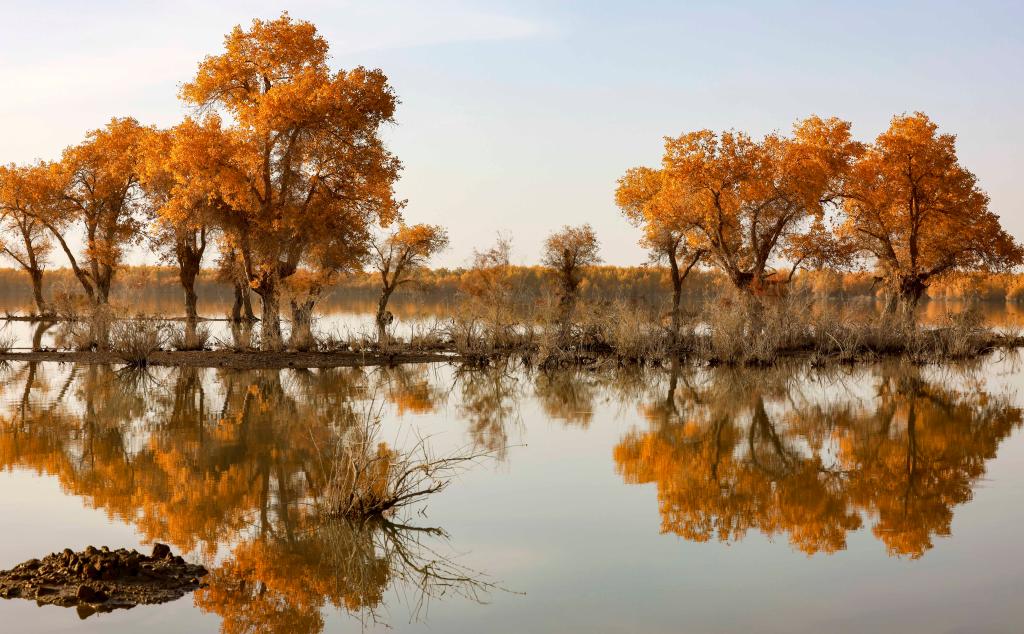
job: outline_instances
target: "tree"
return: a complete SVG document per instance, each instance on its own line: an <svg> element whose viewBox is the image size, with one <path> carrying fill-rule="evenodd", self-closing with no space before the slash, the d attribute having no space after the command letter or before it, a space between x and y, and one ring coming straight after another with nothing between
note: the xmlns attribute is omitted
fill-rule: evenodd
<svg viewBox="0 0 1024 634"><path fill-rule="evenodd" d="M14 234L13 240L0 242L0 252L14 260L30 278L36 311L40 316L48 314L49 310L43 296L43 281L44 269L52 246L41 218L52 203L46 184L49 167L44 163L28 166L0 166L0 229L6 234Z"/></svg>
<svg viewBox="0 0 1024 634"><path fill-rule="evenodd" d="M211 236L214 208L222 203L217 197L211 197L201 180L193 177L198 171L192 163L187 144L179 142L180 138L191 133L198 124L188 119L174 129L153 132L142 146L141 183L148 200L148 209L152 223L151 241L156 251L166 259L174 260L178 268L179 280L184 292L186 319L186 345L193 346L196 342L196 326L198 318L195 284Z"/></svg>
<svg viewBox="0 0 1024 634"><path fill-rule="evenodd" d="M666 180L658 188L653 172L633 172L624 179L626 184L640 176L656 182L646 184L656 202L652 216L672 219L661 226L692 235L693 248L707 250L709 262L724 272L736 288L751 295L779 278L773 266L785 256L792 257L798 239L824 218L828 207L837 201L841 182L860 146L850 138L850 124L835 118L811 117L795 125L792 137L772 133L756 141L743 132L729 131L718 134L706 129L666 139L662 178ZM631 196L623 200L634 217L643 216L635 201L644 199Z"/></svg>
<svg viewBox="0 0 1024 634"><path fill-rule="evenodd" d="M248 31L237 26L225 39L224 52L202 60L195 78L182 87L181 97L204 112L219 109L229 114L233 127L207 133L202 153L212 158L208 168L226 205L219 223L241 256L247 281L262 300L262 344L274 350L282 346L279 315L282 282L302 266L329 267L353 260L347 252L354 245L365 247L372 222L388 223L397 216L402 204L394 199L392 188L401 166L379 138L380 127L392 122L397 99L381 70L330 71L327 64L328 44L311 23L292 20L286 13L271 21L254 20Z"/></svg>
<svg viewBox="0 0 1024 634"><path fill-rule="evenodd" d="M564 341L568 334L576 304L578 300L579 287L582 282L582 269L598 264L601 260L599 253L599 242L592 228L588 223L577 227L565 226L560 230L550 235L545 241L542 256L542 264L551 268L556 278L559 290L559 338Z"/></svg>
<svg viewBox="0 0 1024 634"><path fill-rule="evenodd" d="M706 254L706 249L692 247L691 242L697 242L693 224L686 214L685 198L675 194L665 171L642 167L629 169L624 177L619 179L616 194L616 202L624 214L633 224L642 228L645 234L640 243L651 251L651 260L656 263L667 260L669 265L672 294L670 317L671 321L671 336L673 341L677 340L681 323L680 308L683 281Z"/></svg>
<svg viewBox="0 0 1024 634"><path fill-rule="evenodd" d="M895 116L888 130L880 135L855 163L844 191L846 220L841 229L853 242L858 252L874 259L890 292L890 309L898 302L909 310L915 306L931 281L949 272L982 268L1004 268L1020 264L1024 256L1021 248L1001 226L997 215L989 210L989 197L978 187L975 175L959 164L953 134L939 134L938 126L923 113Z"/></svg>
<svg viewBox="0 0 1024 634"><path fill-rule="evenodd" d="M88 132L85 143L65 149L60 162L52 166L50 189L60 200L41 220L57 240L90 301L95 305L107 304L113 278L122 261L126 248L142 237L140 216L142 198L139 186L139 168L140 146L152 129L143 127L131 118L114 118L103 128ZM77 229L85 240L85 250L78 257L71 249L65 236Z"/></svg>
<svg viewBox="0 0 1024 634"><path fill-rule="evenodd" d="M386 341L390 314L387 310L388 301L398 287L411 281L414 274L425 266L428 260L434 255L448 247L449 239L446 231L442 226L425 224L407 225L401 224L385 236L373 238L370 255L372 265L380 275L381 291L375 321L378 333L378 341L382 343Z"/></svg>
<svg viewBox="0 0 1024 634"><path fill-rule="evenodd" d="M474 338L470 330L479 316L486 325L490 349L496 349L508 340L514 329L512 325L516 308L517 286L511 261L512 245L511 239L499 234L493 247L480 251L475 249L470 264L459 280L459 289L469 301L462 308L471 315L469 327L460 335L465 337L464 345L469 346Z"/></svg>

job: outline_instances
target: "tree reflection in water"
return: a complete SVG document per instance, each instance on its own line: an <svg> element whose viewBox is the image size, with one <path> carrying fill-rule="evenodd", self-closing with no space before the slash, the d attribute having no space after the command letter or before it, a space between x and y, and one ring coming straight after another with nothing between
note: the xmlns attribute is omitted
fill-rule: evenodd
<svg viewBox="0 0 1024 634"><path fill-rule="evenodd" d="M641 370L532 372L506 367L456 371L452 380L435 366L304 371L155 370L150 374L124 374L107 367L28 363L4 366L0 420L0 468L27 468L56 477L64 490L119 521L134 526L147 541L165 541L204 560L211 569L208 586L194 596L200 608L221 615L224 632L321 631L326 607L374 620L390 599L405 597L414 614L426 598L457 593L477 601L496 586L447 558L442 530L409 526L407 517L388 517L366 522L323 521L322 509L332 471L325 452L358 425L375 399L382 399L396 416L436 412L450 401L478 450L504 449L520 418L519 402L534 398L543 414L571 426L588 428L598 407L618 407L621 415L641 411L647 423L623 436L613 450L615 466L627 484L656 484L662 530L695 541L740 540L751 531L784 538L806 554L845 549L849 533L869 526L891 555L920 557L950 529L955 508L971 499L972 490L1002 441L1021 425L1021 412L1007 396L987 391L980 371L964 369L945 377L920 367L883 364L837 376L795 368L694 370L677 364L668 371Z"/></svg>
<svg viewBox="0 0 1024 634"><path fill-rule="evenodd" d="M102 366L73 366L61 377L62 366L30 364L11 368L4 399L11 404L0 419L0 468L25 467L56 476L63 489L117 520L134 525L147 541L167 541L202 558L211 568L208 585L195 594L199 608L220 615L224 632L317 632L323 628L323 608L331 606L374 621L385 607L385 594L405 598L416 616L429 598L457 594L477 601L496 586L481 575L458 564L443 552L446 535L441 529L411 526L399 515L357 522L325 519L319 505L327 490L332 466L325 461L325 448L332 447L361 420L382 382L392 385L387 398L413 411L428 411L435 393L424 389L419 371L370 373L359 369L334 369L311 372L172 370L127 374ZM9 392L16 380L22 382L20 393Z"/></svg>
<svg viewBox="0 0 1024 634"><path fill-rule="evenodd" d="M847 536L867 522L891 555L918 558L933 546L933 537L949 535L954 507L972 499L972 489L1002 441L1021 424L1021 411L1005 396L988 393L976 373L966 369L949 381L929 377L916 365L882 364L872 370L873 394L861 399L847 394L842 380L818 375L825 387L809 385L801 372L779 367L771 370L719 369L697 376L674 367L663 396L652 398L640 408L649 420L648 431L631 431L614 449L614 460L623 479L631 484L656 483L663 530L694 541L742 539L752 528L770 536L783 534L795 547L808 554L845 549ZM816 399L806 393L822 391L830 396Z"/></svg>

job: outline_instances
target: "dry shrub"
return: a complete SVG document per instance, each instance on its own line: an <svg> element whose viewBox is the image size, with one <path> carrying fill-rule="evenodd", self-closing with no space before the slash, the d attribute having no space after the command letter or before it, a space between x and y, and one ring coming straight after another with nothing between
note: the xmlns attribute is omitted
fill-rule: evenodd
<svg viewBox="0 0 1024 634"><path fill-rule="evenodd" d="M94 306L85 318L78 317L65 323L62 331L58 333L57 341L67 347L77 351L101 351L108 350L110 346L111 329L116 320L110 307L106 305Z"/></svg>
<svg viewBox="0 0 1024 634"><path fill-rule="evenodd" d="M167 339L166 327L164 323L149 319L118 320L113 326L110 335L110 349L131 367L145 367L149 362L151 355L162 348Z"/></svg>
<svg viewBox="0 0 1024 634"><path fill-rule="evenodd" d="M657 317L647 308L622 300L616 300L586 307L581 313L580 326L582 332L581 337L584 346L591 348L607 347L619 360L641 361L664 358L670 353L669 346L670 342L665 331L659 327Z"/></svg>
<svg viewBox="0 0 1024 634"><path fill-rule="evenodd" d="M958 358L974 356L984 351L992 345L995 336L983 326L983 316L977 306L973 306L965 310L947 316L945 326L935 329L930 333L934 338L934 353L945 358Z"/></svg>
<svg viewBox="0 0 1024 634"><path fill-rule="evenodd" d="M167 345L172 348L181 351L190 351L205 350L210 343L211 339L210 331L208 327L204 325L197 325L194 330L187 327L177 326L169 328L167 332Z"/></svg>
<svg viewBox="0 0 1024 634"><path fill-rule="evenodd" d="M352 520L361 520L389 515L445 488L453 476L488 454L482 453L464 453L440 458L432 455L425 438L418 438L409 450L397 450L381 440L381 418L371 405L363 419L347 430L327 458L330 465L327 490L324 499L324 512L327 516Z"/></svg>
<svg viewBox="0 0 1024 634"><path fill-rule="evenodd" d="M447 349L449 341L447 324L436 321L430 324L414 327L409 337L408 348L413 351L429 352L430 351L442 351Z"/></svg>
<svg viewBox="0 0 1024 634"><path fill-rule="evenodd" d="M811 300L803 293L777 298L762 298L738 293L734 293L708 305L703 317L708 333L703 340L703 356L716 362L750 364L772 364L781 354L810 348L813 340Z"/></svg>
<svg viewBox="0 0 1024 634"><path fill-rule="evenodd" d="M59 320L66 321L76 321L80 319L82 315L86 315L91 313L91 307L87 297L80 293L75 292L65 286L55 289L49 304L49 309Z"/></svg>
<svg viewBox="0 0 1024 634"><path fill-rule="evenodd" d="M12 351L15 343L15 338L9 335L0 337L0 354L7 354Z"/></svg>

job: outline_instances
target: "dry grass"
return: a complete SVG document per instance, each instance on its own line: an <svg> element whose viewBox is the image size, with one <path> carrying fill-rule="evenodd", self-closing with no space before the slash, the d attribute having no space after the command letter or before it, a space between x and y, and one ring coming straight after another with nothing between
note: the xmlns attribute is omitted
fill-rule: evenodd
<svg viewBox="0 0 1024 634"><path fill-rule="evenodd" d="M211 342L211 337L209 328L204 325L197 325L193 331L184 326L178 326L170 327L167 332L167 345L175 350L184 351L191 351L207 349Z"/></svg>
<svg viewBox="0 0 1024 634"><path fill-rule="evenodd" d="M167 340L167 327L164 323L146 319L132 319L116 321L110 331L110 349L130 366L135 367L144 367L148 365L150 357L153 353L161 350Z"/></svg>
<svg viewBox="0 0 1024 634"><path fill-rule="evenodd" d="M77 351L103 351L109 349L111 329L116 320L110 307L103 305L91 308L86 316L78 315L62 324L62 330L58 335L58 339L64 346Z"/></svg>

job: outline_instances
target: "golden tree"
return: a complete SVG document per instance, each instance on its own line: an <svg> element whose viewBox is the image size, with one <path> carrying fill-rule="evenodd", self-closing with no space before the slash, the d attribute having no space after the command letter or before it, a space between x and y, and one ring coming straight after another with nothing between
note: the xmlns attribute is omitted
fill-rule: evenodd
<svg viewBox="0 0 1024 634"><path fill-rule="evenodd" d="M141 217L142 197L139 185L139 159L143 140L154 131L142 126L132 118L114 118L104 128L90 131L83 143L65 150L60 162L52 166L49 185L51 195L59 196L59 201L41 219L57 240L89 300L95 305L107 304L113 278L123 259L127 247L141 239ZM84 240L85 251L76 256L66 240L72 231L77 231Z"/></svg>
<svg viewBox="0 0 1024 634"><path fill-rule="evenodd" d="M55 202L47 185L49 166L43 163L28 166L0 166L0 231L13 237L6 240L0 239L0 252L14 260L29 275L36 311L40 316L50 312L43 296L43 281L44 269L53 246L41 219Z"/></svg>
<svg viewBox="0 0 1024 634"><path fill-rule="evenodd" d="M894 117L888 130L880 135L855 163L844 190L846 219L841 231L851 238L859 252L872 258L880 269L894 304L898 299L907 309L915 306L931 281L952 271L985 268L1007 268L1021 263L1024 253L1011 236L1001 227L998 216L989 210L989 197L978 187L976 177L958 162L954 134L939 134L938 126L922 113Z"/></svg>
<svg viewBox="0 0 1024 634"><path fill-rule="evenodd" d="M811 117L795 125L791 137L774 133L757 140L742 132L728 131L717 134L706 129L666 139L661 177L655 170L633 170L620 182L619 203L631 218L647 223L654 218L653 236L667 229L687 235L694 249L706 250L711 264L725 273L736 288L751 293L781 279L774 267L785 258L803 263L802 254L796 252L801 237L817 229L837 201L843 178L861 146L850 138L850 124L835 118Z"/></svg>
<svg viewBox="0 0 1024 634"><path fill-rule="evenodd" d="M195 283L208 245L211 241L216 207L223 204L215 195L211 195L211 183L202 180L205 170L194 164L195 155L190 152L191 138L200 132L200 125L189 118L173 129L154 132L143 142L140 166L140 180L148 201L148 209L152 223L150 238L156 251L177 265L180 283L184 292L186 320L186 344L195 341L195 333L198 316Z"/></svg>
<svg viewBox="0 0 1024 634"><path fill-rule="evenodd" d="M401 206L391 191L401 166L379 138L380 127L392 122L397 100L382 71L362 68L332 72L327 65L328 44L311 23L292 20L286 13L272 21L255 20L247 31L238 26L226 37L224 51L201 62L195 78L181 88L182 99L204 111L221 110L231 118L232 126L211 137L218 145L204 152L218 159L208 165L226 207L220 224L241 255L246 279L262 301L262 339L265 347L281 347L279 311L282 283L302 265L328 270L347 267L364 252L372 222L388 223L396 217Z"/></svg>
<svg viewBox="0 0 1024 634"><path fill-rule="evenodd" d="M699 242L692 221L687 215L686 199L673 190L671 181L665 171L644 167L631 168L619 181L615 196L617 205L632 223L642 228L645 233L640 243L649 250L653 263L668 262L672 292L670 315L671 323L671 337L675 340L678 336L681 323L680 307L683 281L706 254L706 249L692 246Z"/></svg>
<svg viewBox="0 0 1024 634"><path fill-rule="evenodd" d="M381 291L375 319L379 342L384 343L387 337L387 327L391 320L391 315L387 310L389 299L398 287L411 281L415 273L425 267L430 257L447 248L449 240L446 230L442 226L423 224L409 225L401 224L384 236L374 238L370 252L370 263L380 276Z"/></svg>

